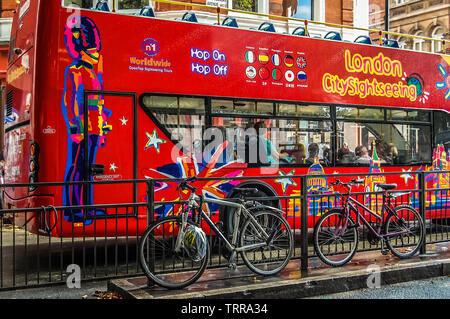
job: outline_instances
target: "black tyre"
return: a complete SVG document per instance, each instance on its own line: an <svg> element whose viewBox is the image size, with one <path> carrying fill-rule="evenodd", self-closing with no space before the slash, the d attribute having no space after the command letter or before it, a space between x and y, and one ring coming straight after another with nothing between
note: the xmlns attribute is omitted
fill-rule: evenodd
<svg viewBox="0 0 450 319"><path fill-rule="evenodd" d="M253 216L260 225L269 236L270 240L264 237L260 230L255 226L252 219L248 218L243 225L240 231L240 247L260 243L264 243L263 247L254 248L240 252L244 262L253 272L262 275L273 275L283 270L288 263L293 252L294 244L292 232L288 223L279 213L263 209L257 211Z"/></svg>
<svg viewBox="0 0 450 319"><path fill-rule="evenodd" d="M394 208L396 215L391 215L386 219L384 230L385 234L400 232L405 232L395 236L390 236L385 240L388 247L394 255L400 258L408 258L414 256L419 250L425 237L425 227L421 216L413 207L406 205L401 205Z"/></svg>
<svg viewBox="0 0 450 319"><path fill-rule="evenodd" d="M230 207L226 207L223 216L222 220L223 224L223 229L226 235L231 239L234 229L234 214L237 209ZM269 195L265 192L259 189L258 192L254 195L250 197L254 198L261 197L262 199L258 201L260 204L273 207L278 207L278 202L270 200L264 200L264 198L270 197L275 195ZM241 187L251 187L258 188L258 186L248 185L244 185ZM240 227L245 222L242 217L240 221Z"/></svg>
<svg viewBox="0 0 450 319"><path fill-rule="evenodd" d="M206 268L209 255L209 246L206 240L207 252L204 258L199 261L195 261L190 258L184 248L178 253L175 252L175 247L177 235L181 224L181 217L167 217L159 220L148 227L141 237L139 245L139 258L141 267L146 276L155 283L163 287L170 289L177 289L185 287L195 282L202 274ZM190 220L187 226L193 224Z"/></svg>
<svg viewBox="0 0 450 319"><path fill-rule="evenodd" d="M359 239L357 225L351 216L347 219L345 213L341 210L334 209L321 216L315 226L313 238L315 251L320 259L325 263L333 267L341 266L350 261L356 252L357 250Z"/></svg>

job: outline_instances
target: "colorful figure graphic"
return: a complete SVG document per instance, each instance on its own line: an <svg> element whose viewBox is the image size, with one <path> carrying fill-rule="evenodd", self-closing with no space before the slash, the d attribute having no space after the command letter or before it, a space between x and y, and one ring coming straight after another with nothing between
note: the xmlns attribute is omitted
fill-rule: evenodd
<svg viewBox="0 0 450 319"><path fill-rule="evenodd" d="M450 77L444 67L440 64L439 63L438 68L444 80L436 83L436 88L441 89L447 89L446 93L445 94L445 99L449 99L450 97Z"/></svg>
<svg viewBox="0 0 450 319"><path fill-rule="evenodd" d="M295 172L295 170L293 170L286 174L284 172L280 171L277 173L283 178L276 179L275 182L281 184L282 190L283 190L283 194L286 194L287 188L290 186L288 185L297 186L297 183L291 178L288 176L293 176Z"/></svg>
<svg viewBox="0 0 450 319"><path fill-rule="evenodd" d="M446 152L443 144L438 144L433 153L433 165L425 168L421 167L416 171L443 171L450 170L450 149ZM426 205L427 209L434 209L448 207L450 206L450 197L447 191L428 191L426 194ZM431 189L442 189L444 190L450 188L450 173L426 173L425 178L426 188ZM415 193L411 198L411 204L418 207L419 203L419 194ZM419 186L419 182L416 178L416 190Z"/></svg>
<svg viewBox="0 0 450 319"><path fill-rule="evenodd" d="M307 183L307 190L308 194L331 195L329 196L312 197L308 199L308 214L314 216L319 216L329 209L337 206L340 201L340 196L336 196L338 193L329 188L327 177L314 177L312 178L308 178ZM324 175L325 173L322 165L320 164L319 157L315 156L313 164L308 169L307 175ZM300 199L292 199L288 201L288 217L293 217L302 210L300 208L301 203ZM299 196L302 192L296 188L292 193L293 196Z"/></svg>
<svg viewBox="0 0 450 319"><path fill-rule="evenodd" d="M386 179L384 175L370 175L366 177L364 184L364 192L375 192L379 191L376 184L386 183ZM366 194L365 197L365 205L374 211L381 210L383 202L382 196L375 194ZM377 154L375 140L373 143L373 153L371 158L370 163L369 173L380 173L384 172L380 169L381 161Z"/></svg>
<svg viewBox="0 0 450 319"><path fill-rule="evenodd" d="M66 123L68 136L68 150L65 174L65 182L83 181L84 176L84 159L86 155L84 148L84 125L85 121L84 106L84 90L103 90L103 65L100 53L102 46L99 30L93 21L89 17L77 16L69 18L65 26L64 39L66 47L73 61L65 70L65 82L64 93L61 106L63 115ZM88 151L89 165L95 163L97 149L106 145L106 135L113 127L107 123L107 119L113 113L104 106L104 97L100 95L89 95L88 100ZM63 190L63 206L89 205L93 204L92 184L89 190L89 195L87 201L83 202L83 185L66 185ZM83 222L83 216L80 210L68 210L65 214L66 220L73 222ZM102 212L89 211L89 214L101 214ZM93 220L87 220L86 224L91 223Z"/></svg>

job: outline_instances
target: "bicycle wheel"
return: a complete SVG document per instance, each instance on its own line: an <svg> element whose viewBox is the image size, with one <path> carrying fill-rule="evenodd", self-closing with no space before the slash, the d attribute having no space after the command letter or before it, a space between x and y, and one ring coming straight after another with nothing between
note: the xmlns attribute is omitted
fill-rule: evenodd
<svg viewBox="0 0 450 319"><path fill-rule="evenodd" d="M425 227L422 218L419 214L413 207L406 205L401 205L394 208L396 215L389 215L385 223L384 231L386 235L402 232L401 234L390 236L386 238L386 243L388 247L394 255L400 258L408 258L414 255L419 251L425 236Z"/></svg>
<svg viewBox="0 0 450 319"><path fill-rule="evenodd" d="M315 226L313 237L315 251L320 259L325 263L331 266L341 266L350 261L356 252L358 245L359 238L358 234L357 225L351 216L347 219L343 210L331 210L320 217L320 218Z"/></svg>
<svg viewBox="0 0 450 319"><path fill-rule="evenodd" d="M176 239L181 225L181 217L167 217L161 219L150 225L142 235L139 245L139 258L141 267L148 278L155 283L163 287L170 289L176 289L185 287L195 282L202 274L206 267L209 255L209 246L206 241L207 251L205 257L199 261L195 261L190 258L183 247L179 253L175 252ZM190 220L187 226L194 224Z"/></svg>
<svg viewBox="0 0 450 319"><path fill-rule="evenodd" d="M280 214L269 210L259 210L252 215L265 232L269 235L270 241L264 237L262 233L257 227L252 219L248 218L244 223L240 231L240 247L262 243L265 245L255 248L244 249L241 253L244 263L254 272L261 275L273 275L281 271L288 263L292 254L294 245L292 232L288 223Z"/></svg>

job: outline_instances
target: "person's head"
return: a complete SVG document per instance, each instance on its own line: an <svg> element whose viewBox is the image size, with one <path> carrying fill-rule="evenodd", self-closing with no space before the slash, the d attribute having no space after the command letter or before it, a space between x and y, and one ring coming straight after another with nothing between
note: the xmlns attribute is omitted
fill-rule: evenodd
<svg viewBox="0 0 450 319"><path fill-rule="evenodd" d="M388 155L392 157L398 157L398 149L392 144L394 143L389 143L389 148Z"/></svg>
<svg viewBox="0 0 450 319"><path fill-rule="evenodd" d="M345 142L343 144L343 148L342 146L343 150L344 150L348 151L349 149L348 144L349 143Z"/></svg>
<svg viewBox="0 0 450 319"><path fill-rule="evenodd" d="M309 145L308 149L309 157L311 158L317 156L319 151L319 147L317 143L313 143Z"/></svg>
<svg viewBox="0 0 450 319"><path fill-rule="evenodd" d="M65 45L72 58L76 60L82 60L92 64L97 64L99 60L99 53L102 47L100 33L93 20L88 17L81 16L75 16L68 19L65 27L64 36Z"/></svg>
<svg viewBox="0 0 450 319"><path fill-rule="evenodd" d="M254 129L255 129L257 134L263 136L265 136L267 132L267 128L264 122L265 121L260 121L256 123L255 122Z"/></svg>
<svg viewBox="0 0 450 319"><path fill-rule="evenodd" d="M361 157L361 150L363 146L357 146L355 149L355 155L359 157L360 155Z"/></svg>
<svg viewBox="0 0 450 319"><path fill-rule="evenodd" d="M369 154L368 151L367 147L363 146L361 146L360 152L360 156L367 156Z"/></svg>

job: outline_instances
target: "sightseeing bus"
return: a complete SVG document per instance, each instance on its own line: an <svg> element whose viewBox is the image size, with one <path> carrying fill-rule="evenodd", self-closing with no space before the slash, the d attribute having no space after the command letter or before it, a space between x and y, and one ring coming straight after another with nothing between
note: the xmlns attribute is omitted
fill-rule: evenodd
<svg viewBox="0 0 450 319"><path fill-rule="evenodd" d="M396 176L368 176L363 190L374 191L379 182L396 182L399 189L415 189L417 181L414 171L449 169L450 126L450 57L446 55L412 51L373 43L368 33L360 41L342 40L335 31L333 37L319 38L308 36L308 32L280 33L274 31L270 22L258 30L239 28L239 19L222 15L220 23L199 23L191 11L174 20L159 18L151 8L143 8L139 16L110 12L108 7L74 8L68 0L20 0L13 20L7 77L5 184L30 183L30 187L9 187L5 189L4 208L61 207L147 202L146 184L102 183L83 188L79 181L109 181L182 178L196 176L211 179L192 183L206 196L217 198L233 198L237 186L258 188L258 196L300 196L300 180L293 176L350 173L363 177L372 172L403 172ZM62 209L45 221L59 224L50 231L51 236L89 236L96 232L111 236L143 232L148 212L144 210L120 212L94 208L90 209ZM155 183L155 201L180 201L174 182ZM300 200L284 200L279 203L286 210L289 223L300 222ZM427 208L431 213L439 208L447 213L450 199L442 194L427 198ZM331 178L317 177L308 180L308 191L335 192L329 185ZM24 215L16 215L15 222L27 223L28 230L39 232L44 223L30 213L24 221ZM215 222L229 223L231 213L212 206L204 206ZM449 175L439 174L438 178L429 178L429 188L449 187ZM155 206L155 218L178 213L175 205ZM67 182L63 185L35 186L36 182ZM308 209L310 227L317 211ZM256 131L256 152L249 146ZM272 180L264 176L278 176Z"/></svg>

